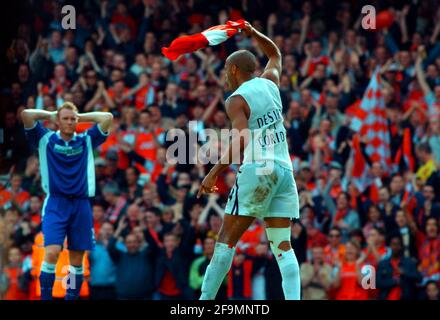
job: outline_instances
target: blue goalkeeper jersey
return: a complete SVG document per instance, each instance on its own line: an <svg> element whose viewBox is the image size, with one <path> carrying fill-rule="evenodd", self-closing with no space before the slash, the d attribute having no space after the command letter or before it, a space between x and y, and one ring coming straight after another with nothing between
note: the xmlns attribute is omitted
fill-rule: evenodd
<svg viewBox="0 0 440 320"><path fill-rule="evenodd" d="M32 146L38 149L39 156L42 188L47 195L81 198L93 197L95 194L95 171L93 149L97 147L104 142L108 134L103 132L97 123L91 128L83 133L77 134L76 132L70 141L63 140L59 131L53 131L43 127L38 120L32 128L24 128L27 138Z"/></svg>

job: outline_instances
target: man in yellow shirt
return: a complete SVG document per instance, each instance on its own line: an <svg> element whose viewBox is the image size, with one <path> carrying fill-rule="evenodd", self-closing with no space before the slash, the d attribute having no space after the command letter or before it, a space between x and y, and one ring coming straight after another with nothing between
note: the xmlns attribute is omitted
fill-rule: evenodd
<svg viewBox="0 0 440 320"><path fill-rule="evenodd" d="M426 182L432 174L434 172L437 170L436 164L433 157L432 153L432 149L428 143L421 143L421 144L417 146L417 155L423 165L418 169L416 174L417 178L426 183Z"/></svg>

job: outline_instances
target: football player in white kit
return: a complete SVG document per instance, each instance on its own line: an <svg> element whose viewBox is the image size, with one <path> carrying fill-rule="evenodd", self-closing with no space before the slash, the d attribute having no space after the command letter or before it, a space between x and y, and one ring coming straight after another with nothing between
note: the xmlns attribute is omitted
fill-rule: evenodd
<svg viewBox="0 0 440 320"><path fill-rule="evenodd" d="M282 287L286 300L300 300L300 275L298 262L290 243L291 233L291 219L299 217L299 201L286 139L286 131L283 124L282 109L279 87L282 59L280 51L274 42L247 23L243 32L254 39L269 60L261 76L254 76L257 64L255 56L247 50L240 50L233 53L227 58L225 65L227 86L233 92L226 102L225 107L233 129L240 135L233 135L228 150L203 180L197 196L217 191L216 182L217 176L231 164L233 160L243 155L243 160L237 175L235 185L230 192L222 227L219 233L213 257L206 271L202 287L201 300L214 300L219 287L231 266L236 244L255 218L264 219L267 237L273 253L277 260L282 278Z"/></svg>

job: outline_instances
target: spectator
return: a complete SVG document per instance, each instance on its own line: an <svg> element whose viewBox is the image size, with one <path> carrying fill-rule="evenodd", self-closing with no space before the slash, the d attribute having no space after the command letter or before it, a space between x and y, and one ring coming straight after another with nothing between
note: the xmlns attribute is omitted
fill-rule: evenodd
<svg viewBox="0 0 440 320"><path fill-rule="evenodd" d="M341 231L344 238L347 239L349 232L354 229L358 229L360 227L360 223L358 213L350 208L350 202L351 198L349 194L345 192L339 194L336 199L336 206L333 201L334 200L330 197L329 190L332 185L333 181L331 179L323 193L324 200L329 211L331 215L332 220L331 225L339 227Z"/></svg>
<svg viewBox="0 0 440 320"><path fill-rule="evenodd" d="M174 225L175 224L164 222L164 224L161 220L162 213L159 209L155 207L151 207L146 211L145 216L146 227L145 232L145 237L154 239L158 247L163 247L163 239L164 235L173 229Z"/></svg>
<svg viewBox="0 0 440 320"><path fill-rule="evenodd" d="M426 285L425 293L427 300L440 300L440 292L438 283L434 281L429 281Z"/></svg>
<svg viewBox="0 0 440 320"><path fill-rule="evenodd" d="M385 242L386 242L385 233L384 229L375 227L369 231L366 242L367 242L366 248L363 249L360 261L369 268L375 268L372 270L377 270L377 267L380 261L381 261L385 258L390 256L390 250L386 247ZM374 287L370 287L368 291L368 295L370 300L376 300L379 295L379 290Z"/></svg>
<svg viewBox="0 0 440 320"><path fill-rule="evenodd" d="M287 114L287 118L285 121L285 125L290 142L290 147L293 153L299 157L304 158L306 157L306 154L302 147L306 141L306 137L305 132L308 132L311 126L313 114L312 112L307 113L301 111L301 106L298 101L291 101ZM304 166L304 170L308 167Z"/></svg>
<svg viewBox="0 0 440 320"><path fill-rule="evenodd" d="M20 219L21 221L16 226L16 230L14 230L13 239L14 239L14 243L19 246L20 249L23 250L26 248L30 248L32 246L34 237L36 233L35 231L36 231L32 226L31 222L27 219Z"/></svg>
<svg viewBox="0 0 440 320"><path fill-rule="evenodd" d="M164 247L159 254L157 261L156 268L155 283L158 289L158 293L161 300L172 300L193 299L193 293L189 285L189 262L182 249L184 244L178 236L171 232L164 235Z"/></svg>
<svg viewBox="0 0 440 320"><path fill-rule="evenodd" d="M335 298L337 300L364 300L368 299L368 291L361 286L363 276L361 272L362 266L361 260L359 260L360 256L360 247L358 243L351 240L347 242L346 247L345 256L343 261L338 261L336 265L336 274L331 285L336 289Z"/></svg>
<svg viewBox="0 0 440 320"><path fill-rule="evenodd" d="M369 231L376 227L377 228L384 228L385 226L384 222L381 219L381 214L379 209L376 205L372 205L368 208L367 215L367 221L364 226L362 230L363 230L363 233L366 238L368 237Z"/></svg>
<svg viewBox="0 0 440 320"><path fill-rule="evenodd" d="M21 253L19 248L13 247L9 249L9 254L8 265L4 266L2 272L5 276L5 278L0 280L6 282L6 285L2 285L1 287L7 287L3 295L3 300L26 300L28 296L27 288L23 288L23 282L22 259Z"/></svg>
<svg viewBox="0 0 440 320"><path fill-rule="evenodd" d="M206 237L203 242L203 255L195 259L192 263L190 267L189 283L190 287L194 290L195 297L199 297L201 292L201 287L206 269L213 254L214 250L215 240L209 237ZM225 280L222 284L217 295L217 299L222 300L226 300L226 285L227 281L225 276Z"/></svg>
<svg viewBox="0 0 440 320"><path fill-rule="evenodd" d="M106 211L106 219L112 223L116 223L125 213L127 209L127 203L126 199L121 196L118 185L114 183L110 183L105 185L103 189L103 195L105 200L109 205Z"/></svg>
<svg viewBox="0 0 440 320"><path fill-rule="evenodd" d="M104 222L99 230L96 244L94 248L90 253L90 296L91 300L111 300L116 298L115 288L116 278L116 268L112 260L108 249L109 243L114 231L113 225L108 222Z"/></svg>
<svg viewBox="0 0 440 320"><path fill-rule="evenodd" d="M153 207L161 207L162 205L159 199L159 197L156 189L154 185L150 186L144 186L143 190L142 191L142 197L138 202L138 203L144 211Z"/></svg>
<svg viewBox="0 0 440 320"><path fill-rule="evenodd" d="M208 216L208 221L207 236L210 237L215 237L216 241L217 239L218 232L219 232L223 222L223 220L221 216L215 213Z"/></svg>
<svg viewBox="0 0 440 320"><path fill-rule="evenodd" d="M361 229L353 229L349 234L349 240L356 242L360 247L361 248L363 248L366 244L366 240L363 233Z"/></svg>
<svg viewBox="0 0 440 320"><path fill-rule="evenodd" d="M382 218L384 222L385 229L388 233L392 230L397 228L395 218L397 210L401 207L397 206L390 201L390 193L388 187L382 187L379 191L379 200L378 207L380 211Z"/></svg>
<svg viewBox="0 0 440 320"><path fill-rule="evenodd" d="M308 262L303 263L301 266L302 290L302 299L307 300L324 300L328 299L327 292L332 282L332 267L324 261L324 253L323 248L319 247L315 247L311 249L312 253L312 259Z"/></svg>
<svg viewBox="0 0 440 320"><path fill-rule="evenodd" d="M35 196L31 196L30 201L29 210L24 214L25 220L26 218L29 222L30 220L32 230L33 230L37 231L40 226L41 222L41 213L42 207L43 205L42 200L39 196L33 195Z"/></svg>
<svg viewBox="0 0 440 320"><path fill-rule="evenodd" d="M332 128L331 133L333 139L336 138L336 135L341 127L345 123L345 118L343 114L338 110L339 98L337 94L330 92L326 95L325 106L319 106L315 115L313 119L313 123L312 127L316 129L323 125L323 120L328 120L332 124ZM319 64L315 73L314 78L321 77L323 80L325 69L323 64ZM322 87L317 90L319 93L322 89ZM318 76L319 72L322 75Z"/></svg>
<svg viewBox="0 0 440 320"><path fill-rule="evenodd" d="M346 249L344 244L341 242L342 236L340 229L337 227L333 227L329 233L329 244L324 248L324 252L325 262L329 264L329 265L333 267L339 262L343 261L345 258L345 253Z"/></svg>
<svg viewBox="0 0 440 320"><path fill-rule="evenodd" d="M233 300L249 300L253 297L252 286L252 278L265 262L265 256L268 249L268 245L265 245L265 252L264 250L254 257L248 255L241 251L239 251L235 254L231 268L227 276L228 281L227 292L228 299ZM259 250L258 245L256 250Z"/></svg>
<svg viewBox="0 0 440 320"><path fill-rule="evenodd" d="M95 235L99 235L100 234L100 230L102 226L106 221L104 208L102 203L96 202L95 202L92 207L93 215L93 219L94 231Z"/></svg>
<svg viewBox="0 0 440 320"><path fill-rule="evenodd" d="M27 159L26 164L26 168L22 179L21 186L24 190L29 190L30 195L34 195L40 192L41 188L39 178L40 180L39 173L39 161L37 157L35 156L31 156Z"/></svg>
<svg viewBox="0 0 440 320"><path fill-rule="evenodd" d="M393 236L390 240L391 256L380 262L377 271L377 286L380 290L380 298L383 300L402 300L414 299L416 292L416 283L420 281L422 277L417 270L416 265L413 260L403 255L402 241L400 236Z"/></svg>
<svg viewBox="0 0 440 320"><path fill-rule="evenodd" d="M430 125L428 130L428 134L423 141L428 142L431 149L432 150L435 162L438 165L440 162L440 146L439 148L440 142L440 121L439 119L434 117L430 119Z"/></svg>
<svg viewBox="0 0 440 320"><path fill-rule="evenodd" d="M30 196L29 192L28 192L21 187L22 183L22 176L19 174L12 174L10 181L10 187L0 192L0 207L9 208L13 203L17 206L22 210L27 210L29 205L29 200Z"/></svg>
<svg viewBox="0 0 440 320"><path fill-rule="evenodd" d="M64 56L65 52L63 43L62 42L62 35L60 31L56 30L52 31L52 32L49 44L48 51L51 57L52 61L56 64L63 62L65 58Z"/></svg>
<svg viewBox="0 0 440 320"><path fill-rule="evenodd" d="M422 143L417 146L417 153L420 160L423 165L419 168L416 174L417 178L421 179L424 183L425 182L429 179L433 172L437 170L435 162L433 157L432 150L429 144L427 143Z"/></svg>
<svg viewBox="0 0 440 320"><path fill-rule="evenodd" d="M301 223L299 220L294 220L291 224L291 239L292 247L294 250L297 257L297 259L299 263L300 264L306 261L307 251L307 240L308 234L306 229Z"/></svg>
<svg viewBox="0 0 440 320"><path fill-rule="evenodd" d="M406 210L397 211L395 220L396 222L397 228L391 231L389 235L390 237L393 235L400 235L401 237L403 249L403 255L406 257L412 257L417 258L417 227L412 218L408 214Z"/></svg>
<svg viewBox="0 0 440 320"><path fill-rule="evenodd" d="M435 193L433 185L425 184L422 189L422 195L416 208L415 209L414 215L418 225L422 228L424 227L428 218L431 217L438 219L440 218L440 205L435 202Z"/></svg>
<svg viewBox="0 0 440 320"><path fill-rule="evenodd" d="M378 263L386 256L389 255L388 249L385 245L385 233L383 229L375 227L371 229L367 235L367 246L363 251L362 249L363 261L364 263L372 266L377 267Z"/></svg>
<svg viewBox="0 0 440 320"><path fill-rule="evenodd" d="M319 40L315 40L305 46L308 47L304 49L306 54L306 59L302 68L302 76L311 75L315 72L315 68L321 63L324 67L329 63L329 58L325 55L322 54L322 46Z"/></svg>
<svg viewBox="0 0 440 320"><path fill-rule="evenodd" d="M4 231L3 238L3 243L5 252L4 253L7 257L10 246L13 246L14 242L14 238L13 236L15 232L18 227L18 223L20 222L20 216L19 212L15 207L11 207L4 212L3 219L4 224L3 233Z"/></svg>
<svg viewBox="0 0 440 320"><path fill-rule="evenodd" d="M116 247L117 239L126 225L121 223L109 241L108 248L111 257L116 267L116 282L115 286L117 299L137 299L139 300L152 299L155 288L153 281L154 277L153 271L154 269L154 261L155 248L151 246L140 247L139 239L133 234L126 235L125 242L126 252Z"/></svg>
<svg viewBox="0 0 440 320"><path fill-rule="evenodd" d="M419 262L420 260L419 270L423 276L422 285L425 285L428 281L432 280L436 281L440 281L440 242L439 227L438 220L432 217L427 219L425 229L426 240L422 243L419 249Z"/></svg>
<svg viewBox="0 0 440 320"><path fill-rule="evenodd" d="M400 207L402 206L404 197L404 181L401 175L399 174L395 174L392 178L390 184L390 200L395 206Z"/></svg>
<svg viewBox="0 0 440 320"><path fill-rule="evenodd" d="M127 198L129 203L132 203L138 200L142 195L142 189L141 185L138 184L139 178L140 173L138 169L134 167L130 167L126 169L126 180L127 184L125 192L127 194Z"/></svg>
<svg viewBox="0 0 440 320"><path fill-rule="evenodd" d="M132 204L127 207L126 214L120 218L120 222L122 222L125 226L126 227L122 230L121 235L123 238L134 231L135 228L140 225L143 220L143 212L142 212L137 204Z"/></svg>

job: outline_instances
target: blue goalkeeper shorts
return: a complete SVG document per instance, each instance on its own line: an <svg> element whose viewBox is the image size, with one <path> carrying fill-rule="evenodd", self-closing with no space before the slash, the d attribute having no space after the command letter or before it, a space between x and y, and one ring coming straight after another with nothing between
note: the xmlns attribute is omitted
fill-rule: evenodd
<svg viewBox="0 0 440 320"><path fill-rule="evenodd" d="M44 246L55 245L63 245L67 237L68 249L77 251L90 250L94 247L95 242L92 207L88 198L79 198L58 196L48 195L45 200L42 211L42 230L44 238Z"/></svg>

